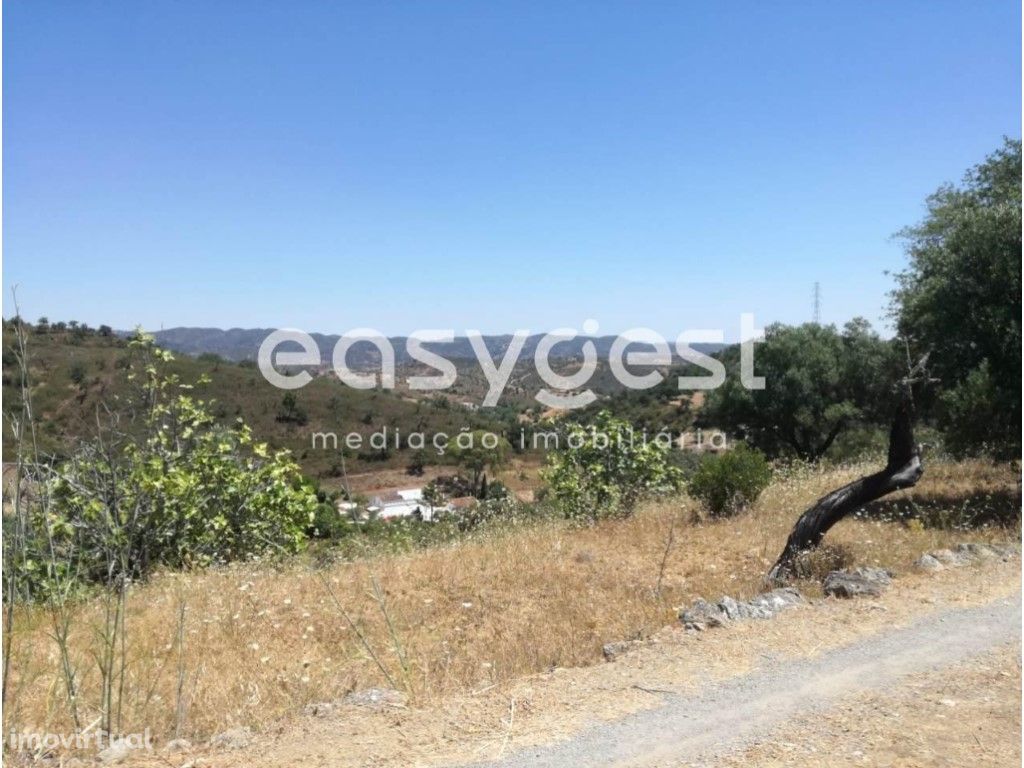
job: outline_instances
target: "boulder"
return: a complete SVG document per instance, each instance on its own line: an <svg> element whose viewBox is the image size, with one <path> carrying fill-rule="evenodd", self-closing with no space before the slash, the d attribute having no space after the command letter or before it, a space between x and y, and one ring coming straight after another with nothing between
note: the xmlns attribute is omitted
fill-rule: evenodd
<svg viewBox="0 0 1024 768"><path fill-rule="evenodd" d="M700 598L689 608L680 612L680 620L688 630L702 631L712 627L724 626L733 621L748 619L768 619L789 607L804 602L797 589L786 587L777 589L756 596L748 601L738 601L728 596L723 597L714 605Z"/></svg>
<svg viewBox="0 0 1024 768"><path fill-rule="evenodd" d="M749 601L748 606L751 617L758 618L770 618L783 610L803 602L803 598L795 588L789 587L781 587L756 596Z"/></svg>
<svg viewBox="0 0 1024 768"><path fill-rule="evenodd" d="M728 596L725 596L719 601L718 606L728 620L733 621L748 618L750 613L749 608L745 603L741 603Z"/></svg>
<svg viewBox="0 0 1024 768"><path fill-rule="evenodd" d="M972 562L996 559L997 555L993 548L986 544L972 543L959 543L956 548L956 553L965 559Z"/></svg>
<svg viewBox="0 0 1024 768"><path fill-rule="evenodd" d="M635 640L631 641L622 641L604 644L602 650L605 659L610 662L615 660L624 654L635 648L642 643L638 641Z"/></svg>
<svg viewBox="0 0 1024 768"><path fill-rule="evenodd" d="M966 564L966 560L962 555L955 553L951 550L947 549L941 549L930 552L930 555L942 564L946 566L957 567Z"/></svg>
<svg viewBox="0 0 1024 768"><path fill-rule="evenodd" d="M703 631L709 628L725 626L729 621L725 612L717 605L708 602L702 598L698 598L691 608L683 610L680 615L680 619L687 630Z"/></svg>
<svg viewBox="0 0 1024 768"><path fill-rule="evenodd" d="M842 598L851 598L865 596L879 596L891 584L891 574L883 569L863 567L852 570L831 571L825 578L823 584L823 590L826 595Z"/></svg>
<svg viewBox="0 0 1024 768"><path fill-rule="evenodd" d="M919 566L926 570L940 570L921 563L928 557L935 559L942 565L948 567L961 567L975 563L999 559L1004 561L1008 561L1019 553L1019 548L1013 545L990 544L966 542L957 545L955 550L941 549L930 552L918 561Z"/></svg>
<svg viewBox="0 0 1024 768"><path fill-rule="evenodd" d="M940 560L930 554L925 554L914 563L915 568L923 571L932 572L944 570L945 567Z"/></svg>

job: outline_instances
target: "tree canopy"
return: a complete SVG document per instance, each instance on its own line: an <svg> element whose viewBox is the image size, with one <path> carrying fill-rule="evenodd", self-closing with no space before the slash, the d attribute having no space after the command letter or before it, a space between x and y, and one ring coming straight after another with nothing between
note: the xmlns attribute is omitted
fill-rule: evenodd
<svg viewBox="0 0 1024 768"><path fill-rule="evenodd" d="M745 389L738 374L739 350L731 347L722 356L730 372L722 386L710 393L702 415L702 421L744 436L750 443L771 455L792 455L811 461L821 458L843 431L858 423L884 422L888 415L879 410L889 401L888 392L895 380L899 358L896 344L881 339L865 319L856 318L839 331L834 327L810 323L795 327L778 324L767 327L764 342L757 345L755 355L757 375L765 377L766 387L761 390Z"/></svg>
<svg viewBox="0 0 1024 768"><path fill-rule="evenodd" d="M1006 139L1003 146L966 174L961 186L944 185L928 198L925 220L900 232L909 258L909 267L897 276L898 286L893 295L893 311L900 334L923 351L930 351L932 373L940 379L937 418L945 433L947 446L958 454L987 452L999 457L1020 456L1021 446L1021 167L1021 141Z"/></svg>

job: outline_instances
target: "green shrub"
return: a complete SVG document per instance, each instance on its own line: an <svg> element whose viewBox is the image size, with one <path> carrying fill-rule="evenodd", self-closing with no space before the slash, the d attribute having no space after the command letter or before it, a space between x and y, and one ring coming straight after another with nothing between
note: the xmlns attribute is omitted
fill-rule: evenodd
<svg viewBox="0 0 1024 768"><path fill-rule="evenodd" d="M332 501L322 501L316 505L312 521L307 530L307 536L312 539L336 540L351 534L355 525L348 515L342 514Z"/></svg>
<svg viewBox="0 0 1024 768"><path fill-rule="evenodd" d="M87 373L84 364L76 362L71 364L68 375L71 382L77 386L81 386L85 381Z"/></svg>
<svg viewBox="0 0 1024 768"><path fill-rule="evenodd" d="M736 515L754 502L771 480L771 467L762 453L741 443L731 450L705 459L691 480L688 491L691 496L701 502L714 517Z"/></svg>
<svg viewBox="0 0 1024 768"><path fill-rule="evenodd" d="M317 508L317 494L286 451L275 452L253 439L250 429L240 422L230 428L217 424L207 403L192 396L192 387L164 370L172 355L155 347L151 338L140 334L130 343L135 358L129 366L128 380L136 389L124 413L135 416L131 431L122 431L117 420L94 439L82 442L65 461L37 468L38 491L28 503L26 551L23 564L29 582L44 590L52 583L85 582L111 583L144 577L156 567L184 568L299 550Z"/></svg>
<svg viewBox="0 0 1024 768"><path fill-rule="evenodd" d="M614 417L607 411L599 412L591 425L569 424L560 437L560 448L549 456L547 467L541 474L550 487L544 500L557 504L565 517L592 519L630 515L641 498L674 490L680 487L683 475L669 460L672 449L664 443L637 439L630 424Z"/></svg>

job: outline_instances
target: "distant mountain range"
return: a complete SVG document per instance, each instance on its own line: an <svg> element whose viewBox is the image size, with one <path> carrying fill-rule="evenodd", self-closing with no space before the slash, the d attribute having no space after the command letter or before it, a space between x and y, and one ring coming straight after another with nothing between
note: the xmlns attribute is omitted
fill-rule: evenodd
<svg viewBox="0 0 1024 768"><path fill-rule="evenodd" d="M211 353L232 361L255 360L260 344L274 329L175 327L154 332L157 342L166 349L194 356ZM593 342L599 359L606 360L616 336L587 337L581 336L558 344L552 351L552 358L576 358L582 355L583 345L588 341ZM475 359L476 355L468 338L459 336L452 342L427 342L424 347L452 361ZM376 365L379 361L379 354L370 344L357 344L349 351L348 364L353 368ZM485 345L492 358L501 359L513 338L511 334L483 336ZM310 333L321 350L322 361L329 362L335 345L341 336ZM396 365L414 363L407 350L408 337L388 337L395 351ZM536 334L528 337L519 356L520 360L532 358L544 334ZM727 345L721 344L693 344L691 348L712 355ZM630 347L631 351L643 349L643 345L639 343Z"/></svg>

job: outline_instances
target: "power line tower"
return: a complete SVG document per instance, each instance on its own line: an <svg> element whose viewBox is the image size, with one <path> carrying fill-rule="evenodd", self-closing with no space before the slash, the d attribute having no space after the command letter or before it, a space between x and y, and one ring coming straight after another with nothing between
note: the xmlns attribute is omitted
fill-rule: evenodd
<svg viewBox="0 0 1024 768"><path fill-rule="evenodd" d="M815 281L813 291L813 322L816 324L820 324L820 310L821 296L820 283Z"/></svg>

